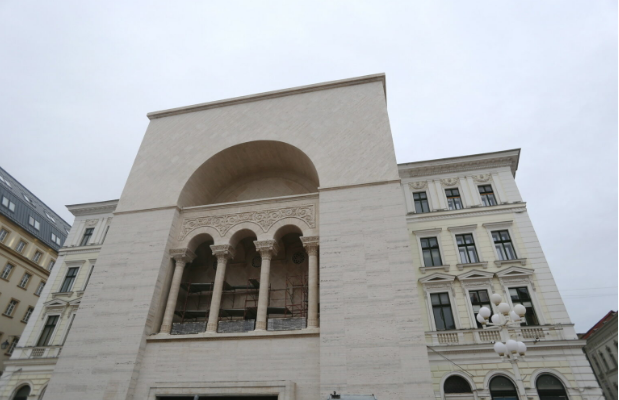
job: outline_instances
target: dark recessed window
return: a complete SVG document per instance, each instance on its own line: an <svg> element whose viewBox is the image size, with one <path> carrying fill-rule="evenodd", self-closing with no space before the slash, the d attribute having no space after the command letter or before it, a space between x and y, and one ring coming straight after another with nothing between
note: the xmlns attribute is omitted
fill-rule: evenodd
<svg viewBox="0 0 619 400"><path fill-rule="evenodd" d="M15 310L19 302L20 301L14 300L16 299L11 299L8 304L6 309L5 310L4 315L11 316Z"/></svg>
<svg viewBox="0 0 619 400"><path fill-rule="evenodd" d="M481 198L482 204L485 206L492 206L497 205L496 199L491 185L482 185L478 187Z"/></svg>
<svg viewBox="0 0 619 400"><path fill-rule="evenodd" d="M511 380L503 376L495 376L490 382L489 388L491 393L492 400L518 400L518 395L515 387Z"/></svg>
<svg viewBox="0 0 619 400"><path fill-rule="evenodd" d="M477 321L477 315L480 309L485 306L491 310L492 310L490 303L489 296L487 290L473 290L469 292L469 296L474 313L474 317L477 324L478 328L482 328L482 324Z"/></svg>
<svg viewBox="0 0 619 400"><path fill-rule="evenodd" d="M431 296L432 308L437 331L456 329L455 328L455 324L452 312L451 307L450 301L448 293L432 293Z"/></svg>
<svg viewBox="0 0 619 400"><path fill-rule="evenodd" d="M48 316L47 320L40 337L37 343L37 347L48 346L50 342L51 338L56 326L59 316Z"/></svg>
<svg viewBox="0 0 619 400"><path fill-rule="evenodd" d="M529 291L527 287L519 287L515 288L509 288L509 291L512 302L513 305L522 304L526 308L525 321L520 325L539 325L534 308L532 302Z"/></svg>
<svg viewBox="0 0 619 400"><path fill-rule="evenodd" d="M26 288L31 277L32 276L28 273L24 273L24 274L19 284L17 285L21 288Z"/></svg>
<svg viewBox="0 0 619 400"><path fill-rule="evenodd" d="M449 209L452 210L462 209L462 203L459 191L456 187L452 189L446 189L445 191L447 199Z"/></svg>
<svg viewBox="0 0 619 400"><path fill-rule="evenodd" d="M428 200L426 193L427 192L418 192L413 194L415 208L415 212L418 213L425 213L430 212Z"/></svg>
<svg viewBox="0 0 619 400"><path fill-rule="evenodd" d="M3 206L7 208L11 211L15 211L15 204L6 197L3 196L1 202L2 206Z"/></svg>
<svg viewBox="0 0 619 400"><path fill-rule="evenodd" d="M439 266L443 264L442 263L438 242L436 237L429 237L420 239L422 249L424 264L425 267L435 266Z"/></svg>
<svg viewBox="0 0 619 400"><path fill-rule="evenodd" d="M543 374L538 377L536 381L536 386L540 400L567 400L567 396L565 388L561 382L555 377L549 374Z"/></svg>
<svg viewBox="0 0 619 400"><path fill-rule="evenodd" d="M9 233L8 231L2 228L1 230L0 228L0 243L4 242Z"/></svg>
<svg viewBox="0 0 619 400"><path fill-rule="evenodd" d="M292 259L293 263L298 265L303 263L305 260L305 253L301 251L300 251L293 254Z"/></svg>
<svg viewBox="0 0 619 400"><path fill-rule="evenodd" d="M13 398L13 400L27 400L30 394L30 390L31 391L29 386L24 386L18 390Z"/></svg>
<svg viewBox="0 0 619 400"><path fill-rule="evenodd" d="M446 394L469 393L473 393L470 384L463 378L459 376L450 376L444 383L444 393Z"/></svg>
<svg viewBox="0 0 619 400"><path fill-rule="evenodd" d="M38 287L34 294L38 296L40 296L45 285L45 282L40 282Z"/></svg>
<svg viewBox="0 0 619 400"><path fill-rule="evenodd" d="M40 251L36 251L33 257L33 262L38 263L40 260L42 256L42 253Z"/></svg>
<svg viewBox="0 0 619 400"><path fill-rule="evenodd" d="M93 233L94 229L95 228L87 228L84 233L84 234L80 243L80 246L84 246L87 245Z"/></svg>
<svg viewBox="0 0 619 400"><path fill-rule="evenodd" d="M0 274L0 278L7 280L8 280L9 277L14 267L12 264L7 263L4 268L1 275Z"/></svg>
<svg viewBox="0 0 619 400"><path fill-rule="evenodd" d="M20 240L17 245L16 247L16 251L19 253L22 253L25 248L27 244L27 243L22 240Z"/></svg>
<svg viewBox="0 0 619 400"><path fill-rule="evenodd" d="M34 308L29 306L22 320L22 322L27 323L34 310Z"/></svg>
<svg viewBox="0 0 619 400"><path fill-rule="evenodd" d="M473 236L472 234L462 234L460 235L456 235L456 240L460 257L460 261L462 264L475 263L479 262L479 261Z"/></svg>
<svg viewBox="0 0 619 400"><path fill-rule="evenodd" d="M73 268L69 268L59 292L63 293L71 291L74 282L78 272L79 268L80 267L71 267Z"/></svg>
<svg viewBox="0 0 619 400"><path fill-rule="evenodd" d="M492 236L497 254L498 258L501 260L509 260L518 259L508 230L502 230L500 231L493 231Z"/></svg>

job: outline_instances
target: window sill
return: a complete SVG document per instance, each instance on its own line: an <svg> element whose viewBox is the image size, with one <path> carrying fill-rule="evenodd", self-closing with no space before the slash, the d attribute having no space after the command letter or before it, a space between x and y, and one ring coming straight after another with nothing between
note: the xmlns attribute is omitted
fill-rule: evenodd
<svg viewBox="0 0 619 400"><path fill-rule="evenodd" d="M2 314L2 316L13 319L13 316L6 314Z"/></svg>
<svg viewBox="0 0 619 400"><path fill-rule="evenodd" d="M52 298L65 297L71 297L73 294L73 292L54 292L56 293L52 293Z"/></svg>
<svg viewBox="0 0 619 400"><path fill-rule="evenodd" d="M482 267L483 269L487 269L488 263L487 261L485 262L470 263L456 264L456 266L460 271L464 270L465 267Z"/></svg>
<svg viewBox="0 0 619 400"><path fill-rule="evenodd" d="M0 278L0 279L5 281L8 282L10 281L10 276L7 278Z"/></svg>
<svg viewBox="0 0 619 400"><path fill-rule="evenodd" d="M450 268L450 265L441 265L439 266L421 267L419 268L422 273L424 274L429 270L443 270L446 272L448 272Z"/></svg>
<svg viewBox="0 0 619 400"><path fill-rule="evenodd" d="M76 297L82 297L84 293L84 290L79 290L81 291L77 291L74 293L78 296Z"/></svg>
<svg viewBox="0 0 619 400"><path fill-rule="evenodd" d="M525 258L520 258L522 259L502 260L495 260L494 262L496 266L500 267L507 264L518 264L518 263L524 266L526 263L527 259Z"/></svg>
<svg viewBox="0 0 619 400"><path fill-rule="evenodd" d="M17 285L17 287L25 291L27 291L27 287L24 287Z"/></svg>

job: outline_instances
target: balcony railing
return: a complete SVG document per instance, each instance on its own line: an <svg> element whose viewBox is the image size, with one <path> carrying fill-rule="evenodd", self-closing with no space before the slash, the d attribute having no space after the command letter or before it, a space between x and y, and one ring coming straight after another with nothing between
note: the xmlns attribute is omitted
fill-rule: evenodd
<svg viewBox="0 0 619 400"><path fill-rule="evenodd" d="M426 341L427 345L445 345L480 344L493 343L501 340L500 332L495 329L458 329L460 330L440 331L425 331ZM542 326L535 326L529 327L525 326L518 328L510 328L510 334L525 342L531 341L550 340L561 340L565 339L562 326L552 325L546 325Z"/></svg>
<svg viewBox="0 0 619 400"><path fill-rule="evenodd" d="M59 356L61 349L62 351L62 346L47 346L43 347L34 347L30 348L30 352L28 358L55 358ZM23 349L27 351L27 348Z"/></svg>

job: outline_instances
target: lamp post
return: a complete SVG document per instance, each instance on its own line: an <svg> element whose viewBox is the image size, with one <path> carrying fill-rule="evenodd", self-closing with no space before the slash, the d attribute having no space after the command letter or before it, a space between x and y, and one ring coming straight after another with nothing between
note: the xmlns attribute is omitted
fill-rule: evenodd
<svg viewBox="0 0 619 400"><path fill-rule="evenodd" d="M498 309L499 313L492 315L492 311L487 307L483 307L478 311L477 319L482 325L483 329L487 329L498 330L502 341L494 343L494 351L500 356L502 360L506 359L511 363L517 382L518 389L521 399L526 399L526 393L517 363L519 357L524 359L527 348L523 342L514 340L510 336L508 327L521 327L521 322L526 313L526 308L521 304L516 304L513 309L502 299L501 295L495 293L490 296L491 300Z"/></svg>

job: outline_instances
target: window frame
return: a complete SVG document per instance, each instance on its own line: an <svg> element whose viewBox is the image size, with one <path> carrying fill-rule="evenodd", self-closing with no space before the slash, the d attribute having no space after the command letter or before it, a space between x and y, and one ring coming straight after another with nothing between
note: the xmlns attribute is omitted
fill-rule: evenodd
<svg viewBox="0 0 619 400"><path fill-rule="evenodd" d="M61 313L55 312L50 313L46 313L43 320L44 322L39 330L35 347L44 347L53 346L53 342L58 331L58 329L62 322ZM58 317L56 323L52 332L48 337L49 338L46 345L39 345L42 335L46 327L50 317L54 317L54 316Z"/></svg>
<svg viewBox="0 0 619 400"><path fill-rule="evenodd" d="M533 389L534 387L539 399L543 399L539 392L537 383L540 378L545 375L550 375L559 381L563 387L563 390L565 394L566 400L570 400L570 395L568 391L568 386L566 386L566 381L564 377L559 375L557 371L546 369L542 369L536 374L531 376L531 386Z"/></svg>
<svg viewBox="0 0 619 400"><path fill-rule="evenodd" d="M479 195L480 203L481 207L487 207L496 206L500 204L494 187L491 183L487 182L489 183L477 183L477 191ZM492 199L493 199L495 204L484 204L484 196L489 196L487 195L492 195ZM479 190L483 187L487 187L489 185L492 191L483 193Z"/></svg>
<svg viewBox="0 0 619 400"><path fill-rule="evenodd" d="M498 377L502 377L509 380L511 383L514 389L513 391L505 391L505 393L514 394L516 395L514 397L518 400L525 400L520 398L520 394L518 392L518 387L515 380L510 376L507 375L503 373L499 373L494 375L488 380L488 386L487 384L489 395L490 393L490 400L495 400L495 397L491 389L491 385L493 380ZM507 397L505 396L500 396L503 397Z"/></svg>
<svg viewBox="0 0 619 400"><path fill-rule="evenodd" d="M33 274L32 274L27 271L25 271L21 278L19 284L18 282L17 286L22 289L27 290L28 287L33 277ZM28 276L28 277L24 285L22 285L26 276Z"/></svg>
<svg viewBox="0 0 619 400"><path fill-rule="evenodd" d="M456 325L454 313L454 305L452 299L450 295L449 290L445 290L441 291L437 291L429 294L430 301L429 305L432 311L432 315L434 322L435 331L438 332L450 331L458 329ZM443 313L443 308L445 308L445 304L440 304L437 306L435 306L432 300L432 296L437 296L441 302L440 295L446 294L449 301L449 307L454 326L452 329L444 329L438 330L437 325L435 312L435 307L441 307L441 313ZM444 326L447 321L443 320Z"/></svg>
<svg viewBox="0 0 619 400"><path fill-rule="evenodd" d="M485 228L487 232L491 247L493 252L496 266L506 263L515 263L519 262L523 265L525 265L525 261L527 256L525 252L525 247L517 245L518 239L515 234L513 220L508 221L494 222L490 222L482 224L483 228ZM493 231L500 231L502 230L507 230L510 236L513 248L515 253L518 258L511 260L501 260L497 252L492 234Z"/></svg>
<svg viewBox="0 0 619 400"><path fill-rule="evenodd" d="M542 323L538 315L538 308L533 300L533 293L529 285L528 285L514 283L508 286L507 297L509 297L513 309L514 305L513 300L512 301L510 290L513 289L515 290L521 288L526 288L528 293L533 310L534 315L537 320L537 325L530 325L526 320L526 316L525 314L524 322L520 322L522 327L530 327L541 326ZM520 304L525 305L521 302L516 304ZM521 324L525 323L525 325Z"/></svg>
<svg viewBox="0 0 619 400"><path fill-rule="evenodd" d="M450 265L445 263L444 244L442 241L442 228L435 229L429 229L413 231L412 233L416 236L417 240L416 240L418 249L420 264L419 268L423 274L426 270L439 269L444 269L445 272L449 271ZM432 266L426 267L423 256L423 249L421 245L421 240L424 239L430 238L436 236L439 249L442 265L438 266Z"/></svg>
<svg viewBox="0 0 619 400"><path fill-rule="evenodd" d="M4 243L6 239L10 236L11 232L12 231L8 230L5 226L1 226L3 227L0 227L0 243ZM3 231L7 233L3 236L2 237L2 233Z"/></svg>
<svg viewBox="0 0 619 400"><path fill-rule="evenodd" d="M419 241L421 249L421 255L422 263L425 268L435 268L443 266L443 256L441 250L440 241L438 236L427 236L429 237L420 238ZM425 265L425 251L428 250L429 252L432 265ZM439 263L435 263L434 256L434 251L432 250L437 250L439 258ZM422 241L428 241L428 247L424 248ZM436 246L431 245L430 241L434 240L436 242Z"/></svg>
<svg viewBox="0 0 619 400"><path fill-rule="evenodd" d="M16 206L14 202L10 200L10 198L3 195L1 199L0 197L0 204L7 209L12 212L16 212L15 211ZM6 201L6 205L5 203Z"/></svg>
<svg viewBox="0 0 619 400"><path fill-rule="evenodd" d="M10 281L12 274L15 270L16 269L15 265L7 261L4 267L0 273L0 279L7 281ZM10 264L11 268L8 274L6 277L1 277L3 276L6 269Z"/></svg>
<svg viewBox="0 0 619 400"><path fill-rule="evenodd" d="M6 351L5 355L11 356L16 348L20 338L19 336L13 336L10 344Z"/></svg>
<svg viewBox="0 0 619 400"><path fill-rule="evenodd" d="M22 318L21 322L25 323L29 323L28 322L34 311L34 307L30 306L29 306L26 311L23 318Z"/></svg>
<svg viewBox="0 0 619 400"><path fill-rule="evenodd" d="M43 253L39 250L35 250L35 252L33 256L32 261L36 263L37 264L39 264L39 260L40 262L43 256Z"/></svg>
<svg viewBox="0 0 619 400"><path fill-rule="evenodd" d="M3 316L10 318L13 318L14 314L15 314L20 303L20 300L13 298L11 298L4 309L4 311L2 315ZM15 302L15 305L11 311L10 315L9 313L8 315L7 312L11 303L11 302Z"/></svg>
<svg viewBox="0 0 619 400"><path fill-rule="evenodd" d="M456 185L457 186L448 187L444 187L443 189L443 193L445 197L447 208L447 210L451 211L455 211L460 210L466 208L462 191L460 187ZM449 205L449 202L450 196L446 195L448 190L457 190L458 192L458 197L460 200L460 204L461 208L457 208L451 209Z"/></svg>
<svg viewBox="0 0 619 400"><path fill-rule="evenodd" d="M81 266L75 266L67 265L67 270L60 286L58 293L71 293L74 286L76 282L80 272ZM66 280L71 269L77 269L77 272L76 272L73 280L70 286L67 291L62 291L62 289Z"/></svg>
<svg viewBox="0 0 619 400"><path fill-rule="evenodd" d="M432 206L431 208L430 198L428 194L428 188L425 190L413 191L412 194L413 205L413 209L414 213L419 214L424 214L432 212ZM424 193L425 199L416 200L414 195L420 194ZM421 204L422 211L420 212L417 211L416 203L418 200ZM427 207L428 211L423 211L423 201L425 200Z"/></svg>
<svg viewBox="0 0 619 400"><path fill-rule="evenodd" d="M445 332L443 331L437 331L431 301L431 294L448 292L449 297L456 330L462 329L460 318L458 303L454 293L453 283L456 277L455 275L451 275L435 273L421 279L419 280L422 284L425 295L426 312L427 312L430 331L435 332ZM438 281L432 280L438 277L444 278Z"/></svg>
<svg viewBox="0 0 619 400"><path fill-rule="evenodd" d="M15 251L19 253L19 254L23 254L29 244L30 243L20 238L16 246L15 247ZM19 248L20 244L21 244L24 243L24 245L21 249L21 251Z"/></svg>
<svg viewBox="0 0 619 400"><path fill-rule="evenodd" d="M490 231L491 236L492 240L492 244L498 261L510 261L519 260L518 252L515 247L514 242L513 236L510 231L511 230L505 229L499 229ZM503 258L501 254L497 249L497 244L501 244L500 245L504 252L506 257L508 256L508 252L505 249L505 243L510 243L514 254L514 258ZM503 231L507 233L509 237L509 241L503 240L502 235ZM501 240L498 242L494 241L493 233L497 233Z"/></svg>
<svg viewBox="0 0 619 400"><path fill-rule="evenodd" d="M38 231L40 231L40 221L39 221L31 215L29 215L29 219L28 221L29 225L36 229Z"/></svg>
<svg viewBox="0 0 619 400"><path fill-rule="evenodd" d="M454 239L456 252L456 256L459 262L458 264L464 264L462 265L473 264L478 264L482 262L479 252L477 248L477 238L474 232L453 232ZM472 245L477 259L474 261L470 261L470 255L468 249L471 245L466 243L466 239L464 239L465 243L462 245L458 244L458 236L464 236L466 235L470 235L473 241ZM467 248L466 255L468 262L464 262L461 258L460 247L464 247Z"/></svg>
<svg viewBox="0 0 619 400"><path fill-rule="evenodd" d="M87 246L93 238L95 228L93 227L86 227L82 235L82 238L80 239L79 246ZM86 241L86 243L83 242Z"/></svg>
<svg viewBox="0 0 619 400"><path fill-rule="evenodd" d="M35 296L41 296L43 290L46 284L46 281L40 281L39 286L38 284L37 288L34 293Z"/></svg>
<svg viewBox="0 0 619 400"><path fill-rule="evenodd" d="M48 271L52 271L52 270L55 265L56 260L54 259L50 259L49 263L48 261L48 265L47 269Z"/></svg>

